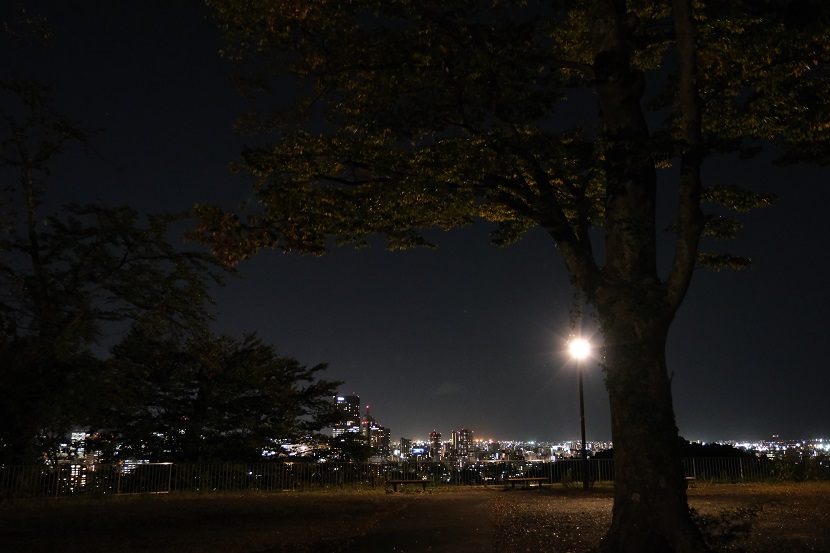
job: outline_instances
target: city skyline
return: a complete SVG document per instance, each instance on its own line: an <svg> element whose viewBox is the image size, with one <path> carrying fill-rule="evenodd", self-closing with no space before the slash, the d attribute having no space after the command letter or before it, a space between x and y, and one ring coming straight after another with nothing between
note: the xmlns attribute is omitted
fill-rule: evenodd
<svg viewBox="0 0 830 553"><path fill-rule="evenodd" d="M570 327L574 296L561 260L545 232L534 232L506 250L488 245L489 226L479 225L461 231L431 234L439 249L388 253L377 240L366 250L336 249L324 257L302 257L267 251L239 265L239 276L214 293L219 311L214 331L238 336L254 330L281 353L307 364L329 363L324 378L343 381L342 392L358 391L394 436L423 435L445 421L489 435L533 439L580 434L576 366L564 348L572 333L580 333L602 346L589 313L583 315L581 329ZM51 47L42 51L9 49L0 55L7 66L24 69L53 86L57 107L86 128L101 130L93 145L60 159L47 186L51 203L127 203L145 214L186 209L198 202L230 207L252 203L251 182L227 170L249 138L233 133L233 122L247 107L230 80L231 64L219 57L220 37L202 2L117 4L98 0L79 6L54 4L42 7L55 29ZM706 166L707 180L744 183L779 196L774 206L745 217L746 228L730 248L756 261L752 271L698 272L669 335L667 356L679 432L685 439L749 438L762 435L830 435L830 409L825 397L830 381L825 345L830 323L824 314L830 295L823 276L830 265L824 220L830 194L828 169L772 166L763 159L745 165L718 158ZM584 364L587 439L610 439L610 412L598 358Z"/></svg>
<svg viewBox="0 0 830 553"><path fill-rule="evenodd" d="M462 425L445 424L426 426L431 429L419 435L407 435L399 432L393 427L385 426L390 432L393 443L403 440L422 443L430 442L430 435L434 432L448 436L457 431L472 431L475 435L475 441L510 442L516 442L529 443L533 442L556 443L579 442L580 438L577 432L572 436L543 437L526 439L518 439L506 436L483 436L474 428ZM697 437L681 436L689 442L708 443L754 443L768 441L796 442L801 441L826 441L830 444L830 439L822 435L781 435L773 432L760 436L743 436L739 438L724 436L711 439L704 439ZM340 394L332 399L339 403L345 398L356 398L359 406L358 419L362 417L365 409L366 416L373 403L359 403L362 398L358 393L353 392L348 394ZM611 443L610 437L593 437L589 433L586 437L586 443ZM383 418L382 404L378 422L382 422ZM334 436L340 435L335 431ZM517 433L521 433L520 429Z"/></svg>

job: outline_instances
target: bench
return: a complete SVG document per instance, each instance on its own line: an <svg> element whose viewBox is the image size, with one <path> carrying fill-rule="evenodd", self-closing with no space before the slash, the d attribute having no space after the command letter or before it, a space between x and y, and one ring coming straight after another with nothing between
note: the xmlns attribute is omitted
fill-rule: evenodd
<svg viewBox="0 0 830 553"><path fill-rule="evenodd" d="M397 486L407 484L421 484L423 489L425 492L428 481L423 479L391 479L386 481L387 489L390 484L393 488L393 491L397 492Z"/></svg>
<svg viewBox="0 0 830 553"><path fill-rule="evenodd" d="M516 483L526 483L528 488L530 488L532 483L535 482L537 483L537 487L542 488L542 483L548 481L548 478L542 477L508 477L507 480L511 484L511 488L515 489Z"/></svg>

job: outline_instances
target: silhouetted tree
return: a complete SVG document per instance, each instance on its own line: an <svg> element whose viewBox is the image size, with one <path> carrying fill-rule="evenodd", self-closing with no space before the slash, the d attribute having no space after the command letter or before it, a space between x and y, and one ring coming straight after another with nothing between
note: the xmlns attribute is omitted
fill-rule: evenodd
<svg viewBox="0 0 830 553"><path fill-rule="evenodd" d="M828 162L830 90L826 68L830 50L828 3L808 0L770 0L699 3L691 0L555 0L550 2L515 0L358 0L340 3L321 0L209 0L227 37L226 55L238 62L246 92L264 91L254 111L240 120L240 128L273 141L245 150L240 167L253 175L262 210L246 217L201 205L202 225L196 232L228 263L235 263L264 247L322 255L332 244L366 245L368 235L384 235L391 250L430 244L423 231L461 227L478 220L494 222L493 243L508 245L536 226L550 235L576 286L596 309L602 332L615 450L616 482L612 523L601 551L703 551L707 548L689 516L665 353L668 332L698 263L718 268L747 266L749 260L718 250L703 250L701 239L732 237L741 226L729 214L768 204L771 198L725 183L703 182L704 161L714 153L747 157L772 144L782 160ZM657 184L663 196L675 199L670 240L657 241ZM658 245L667 242L668 267L658 267ZM604 247L596 249L591 228L600 228Z"/></svg>
<svg viewBox="0 0 830 553"><path fill-rule="evenodd" d="M87 135L52 107L48 88L36 82L18 79L1 82L0 168L4 177L0 229L0 419L0 462L33 462L52 450L68 429L91 419L94 410L119 397L119 388L99 354L110 346L106 334L138 321L145 326L164 324L188 335L205 329L212 316L207 290L211 282L218 282L222 273L211 254L201 251L183 251L170 241L170 233L187 218L183 215L150 216L144 221L132 208L70 205L48 212L42 200L51 175L50 166L69 146L87 141Z"/></svg>
<svg viewBox="0 0 830 553"><path fill-rule="evenodd" d="M306 367L295 359L278 355L274 349L252 334L239 341L226 336L203 336L187 341L162 338L134 329L128 338L114 348L113 362L130 382L130 407L124 406L115 413L115 422L105 431L115 437L121 458L135 456L160 461L261 461L263 450L278 449L280 443L307 438L331 423L338 414L330 399L340 383L318 379L318 374L327 367L323 364Z"/></svg>

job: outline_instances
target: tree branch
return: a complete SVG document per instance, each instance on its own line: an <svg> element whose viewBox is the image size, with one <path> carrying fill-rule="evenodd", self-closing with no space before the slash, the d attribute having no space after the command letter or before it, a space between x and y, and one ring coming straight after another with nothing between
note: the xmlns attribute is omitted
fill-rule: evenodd
<svg viewBox="0 0 830 553"><path fill-rule="evenodd" d="M666 285L669 308L675 312L683 300L690 284L696 262L700 237L704 227L704 219L700 206L702 188L700 175L703 157L703 147L701 139L702 118L696 80L697 76L696 47L692 9L690 0L672 0L680 70L679 95L682 139L685 144L680 156L680 177L678 199L677 232L674 257Z"/></svg>

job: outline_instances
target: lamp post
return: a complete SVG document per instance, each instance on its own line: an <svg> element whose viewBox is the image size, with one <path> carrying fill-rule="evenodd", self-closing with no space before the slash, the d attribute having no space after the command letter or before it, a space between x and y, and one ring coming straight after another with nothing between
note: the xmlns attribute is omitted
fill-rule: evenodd
<svg viewBox="0 0 830 553"><path fill-rule="evenodd" d="M583 382L582 365L581 361L587 357L590 353L591 347L589 343L581 338L570 341L569 348L571 355L576 361L577 365L579 396L581 439L581 460L583 479L583 488L587 490L589 486L585 426L584 405Z"/></svg>

